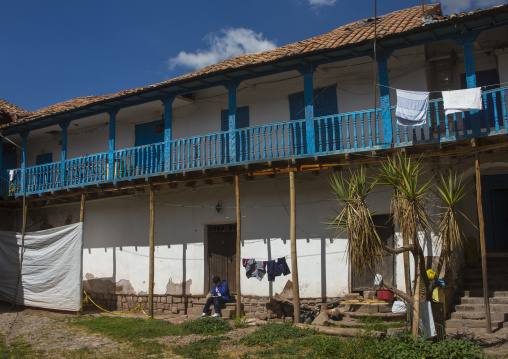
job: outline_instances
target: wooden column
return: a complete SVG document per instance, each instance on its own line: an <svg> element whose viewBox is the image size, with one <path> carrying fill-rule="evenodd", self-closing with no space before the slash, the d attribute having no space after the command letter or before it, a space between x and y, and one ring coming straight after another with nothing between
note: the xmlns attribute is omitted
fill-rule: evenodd
<svg viewBox="0 0 508 359"><path fill-rule="evenodd" d="M150 188L150 217L149 240L149 282L148 295L149 315L152 319L154 315L153 299L154 277L154 191L152 185Z"/></svg>
<svg viewBox="0 0 508 359"><path fill-rule="evenodd" d="M309 66L299 70L303 77L304 85L304 98L305 118L306 122L305 126L306 134L306 144L307 154L314 154L316 151L316 144L314 122L314 101L313 78L313 74L316 68L315 66Z"/></svg>
<svg viewBox="0 0 508 359"><path fill-rule="evenodd" d="M108 111L109 117L110 115L109 128L108 153L108 169L109 167L108 176L108 180L113 180L115 177L115 168L114 153L116 145L116 117L119 111L115 109Z"/></svg>
<svg viewBox="0 0 508 359"><path fill-rule="evenodd" d="M241 217L240 198L239 181L239 177L237 174L235 177L236 209L237 223L236 253L236 264L235 262L236 270L236 315L238 319L241 318L241 275L240 275L242 267L241 262Z"/></svg>
<svg viewBox="0 0 508 359"><path fill-rule="evenodd" d="M291 252L291 266L293 286L293 293L294 315L294 322L299 324L300 320L300 308L299 285L298 275L297 260L296 235L296 206L295 183L295 174L292 170L290 173L289 171L290 185L290 230Z"/></svg>
<svg viewBox="0 0 508 359"><path fill-rule="evenodd" d="M83 240L82 238L81 251L81 268L79 281L80 285L80 292L81 304L83 301L83 265L82 261L83 255ZM80 217L79 221L83 224L83 228L84 226L85 204L85 194L81 194L80 213ZM82 316L84 309L82 305L81 310L78 310L77 314Z"/></svg>
<svg viewBox="0 0 508 359"><path fill-rule="evenodd" d="M418 254L414 254L415 278L416 278L415 283L415 288L413 298L413 310L412 331L413 341L418 341L419 330L420 306L420 282L421 282L419 266L419 258ZM418 238L415 240L419 240Z"/></svg>
<svg viewBox="0 0 508 359"><path fill-rule="evenodd" d="M380 93L382 121L383 136L382 143L388 144L393 142L393 138L392 121L390 109L391 104L390 99L390 94L387 61L390 56L390 53L382 52L378 52L376 55L377 59L379 80L380 85ZM380 137L378 133L376 133L376 137ZM378 131L378 126L376 126L376 131Z"/></svg>
<svg viewBox="0 0 508 359"><path fill-rule="evenodd" d="M171 152L172 130L172 103L174 102L175 96L169 96L162 100L164 107L164 171L168 173L171 169Z"/></svg>
<svg viewBox="0 0 508 359"><path fill-rule="evenodd" d="M236 92L240 82L236 81L227 84L226 87L228 90L228 114L229 136L229 155L230 161L235 162L239 159L239 154L235 153L237 148L236 143L237 138L235 130L237 129L237 121L236 117L237 107L237 99Z"/></svg>
<svg viewBox="0 0 508 359"><path fill-rule="evenodd" d="M479 158L479 154L475 152L476 185L477 199L478 217L480 237L481 250L482 264L483 288L484 298L485 314L486 322L486 329L487 333L491 333L492 329L489 299L488 283L487 268L486 248L485 239L485 231L483 211L482 203L481 180L481 176Z"/></svg>

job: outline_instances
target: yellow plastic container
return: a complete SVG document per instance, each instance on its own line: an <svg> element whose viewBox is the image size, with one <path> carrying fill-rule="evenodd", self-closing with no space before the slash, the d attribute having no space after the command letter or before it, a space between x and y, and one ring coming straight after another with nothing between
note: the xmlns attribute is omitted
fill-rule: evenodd
<svg viewBox="0 0 508 359"><path fill-rule="evenodd" d="M439 287L434 289L432 294L432 298L434 302L438 302L443 304L444 317L446 318L446 301L445 294L443 288Z"/></svg>

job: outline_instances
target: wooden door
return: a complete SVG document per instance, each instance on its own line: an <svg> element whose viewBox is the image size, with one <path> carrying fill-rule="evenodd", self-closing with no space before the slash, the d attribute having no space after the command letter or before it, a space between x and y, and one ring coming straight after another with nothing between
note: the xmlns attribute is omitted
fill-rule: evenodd
<svg viewBox="0 0 508 359"><path fill-rule="evenodd" d="M394 243L394 227L390 215L374 215L373 220L378 230L378 233L382 241L389 247L393 247ZM385 252L382 257L378 258L375 272L382 274L383 280L391 284L394 284L394 256ZM352 273L352 291L365 291L374 290L374 279L375 273L367 272L360 276L353 270Z"/></svg>
<svg viewBox="0 0 508 359"><path fill-rule="evenodd" d="M230 224L226 225L210 225L207 227L208 237L208 266L209 270L208 279L208 286L210 290L213 285L212 278L215 276L219 276L222 280L226 280L229 286L230 292L236 292L236 269L235 265L236 261L236 224Z"/></svg>

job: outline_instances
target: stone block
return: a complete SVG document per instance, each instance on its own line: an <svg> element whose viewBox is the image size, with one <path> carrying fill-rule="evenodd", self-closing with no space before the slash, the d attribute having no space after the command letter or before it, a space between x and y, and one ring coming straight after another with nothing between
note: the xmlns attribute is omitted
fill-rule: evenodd
<svg viewBox="0 0 508 359"><path fill-rule="evenodd" d="M356 312L363 313L368 313L366 314L373 313L378 313L379 311L379 306L375 305L360 305L356 311Z"/></svg>
<svg viewBox="0 0 508 359"><path fill-rule="evenodd" d="M344 295L345 300L357 300L360 296L360 294L358 293L348 293Z"/></svg>
<svg viewBox="0 0 508 359"><path fill-rule="evenodd" d="M173 297L173 303L182 303L182 297Z"/></svg>
<svg viewBox="0 0 508 359"><path fill-rule="evenodd" d="M137 302L139 303L143 302L143 298L141 297L137 297Z"/></svg>
<svg viewBox="0 0 508 359"><path fill-rule="evenodd" d="M364 291L363 293L363 297L366 299L374 299L376 295L376 291Z"/></svg>
<svg viewBox="0 0 508 359"><path fill-rule="evenodd" d="M171 305L166 303L165 305L164 303L164 309L166 310L170 310L171 309Z"/></svg>
<svg viewBox="0 0 508 359"><path fill-rule="evenodd" d="M173 306L171 310L172 314L178 314L179 312L178 308L176 307L178 306Z"/></svg>
<svg viewBox="0 0 508 359"><path fill-rule="evenodd" d="M126 299L127 302L132 302L133 301L133 297L131 296L127 296Z"/></svg>
<svg viewBox="0 0 508 359"><path fill-rule="evenodd" d="M329 317L327 313L322 312L314 319L312 323L313 325L324 326L328 325L328 323Z"/></svg>
<svg viewBox="0 0 508 359"><path fill-rule="evenodd" d="M178 310L185 310L186 308L186 307L185 303L178 303L177 306Z"/></svg>
<svg viewBox="0 0 508 359"><path fill-rule="evenodd" d="M173 303L173 296L169 296L169 295L165 298L167 298L166 301L167 299L167 303Z"/></svg>
<svg viewBox="0 0 508 359"><path fill-rule="evenodd" d="M381 305L377 308L379 308L379 313L391 313L392 309L390 305Z"/></svg>
<svg viewBox="0 0 508 359"><path fill-rule="evenodd" d="M163 296L164 297L160 297L160 302L163 303L167 303L167 297Z"/></svg>

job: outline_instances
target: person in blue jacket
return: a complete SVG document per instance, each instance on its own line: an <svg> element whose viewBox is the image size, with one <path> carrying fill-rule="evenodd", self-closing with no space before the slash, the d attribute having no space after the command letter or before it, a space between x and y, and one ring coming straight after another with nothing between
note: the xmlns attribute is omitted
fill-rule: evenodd
<svg viewBox="0 0 508 359"><path fill-rule="evenodd" d="M223 303L230 301L229 294L229 289L226 281L221 281L220 276L215 276L212 280L214 284L211 293L212 295L208 298L206 303L204 307L202 317L206 316L210 307L213 302L214 306L214 313L211 317L220 317L221 314L219 306Z"/></svg>

